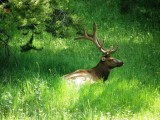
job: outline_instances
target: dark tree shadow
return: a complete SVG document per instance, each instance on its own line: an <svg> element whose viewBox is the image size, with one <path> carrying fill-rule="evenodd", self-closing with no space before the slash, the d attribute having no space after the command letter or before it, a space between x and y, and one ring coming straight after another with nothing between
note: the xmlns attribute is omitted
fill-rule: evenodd
<svg viewBox="0 0 160 120"><path fill-rule="evenodd" d="M153 28L157 30L159 30L160 24L160 11L159 7L160 5L160 1L158 0L153 1L151 0L138 0L140 1L136 0L120 0L119 7L120 12L122 15L123 16L124 14L125 19L139 22L141 26L142 29L143 27L143 30L149 29L153 29Z"/></svg>

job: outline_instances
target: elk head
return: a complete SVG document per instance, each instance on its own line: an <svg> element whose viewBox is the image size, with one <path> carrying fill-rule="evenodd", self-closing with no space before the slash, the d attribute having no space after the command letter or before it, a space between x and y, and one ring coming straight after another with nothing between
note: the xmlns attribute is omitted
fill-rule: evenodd
<svg viewBox="0 0 160 120"><path fill-rule="evenodd" d="M116 52L117 48L118 50L118 46L115 48L114 49L112 45L109 49L107 49L103 48L104 42L103 40L103 43L100 43L97 37L96 32L96 23L94 23L93 28L93 35L88 33L84 30L84 35L79 37L75 38L76 40L81 39L85 39L90 41L94 43L95 45L99 50L102 54L101 62L104 62L104 64L107 64L110 68L119 67L123 65L123 62L110 56L112 53Z"/></svg>
<svg viewBox="0 0 160 120"><path fill-rule="evenodd" d="M78 70L72 73L68 74L64 76L67 80L70 80L77 81L75 80L82 81L80 80L85 81L89 80L93 81L97 81L102 78L104 81L107 80L108 76L109 76L110 70L116 67L119 67L123 65L123 62L119 60L112 57L111 58L111 54L112 54L117 51L118 47L114 48L112 46L108 49L106 49L103 47L104 43L104 40L101 44L97 37L96 32L96 23L94 23L93 28L93 34L91 34L87 33L84 29L84 34L82 36L75 38L76 40L85 39L90 41L94 43L94 44L102 54L102 56L100 61L96 66L91 69L85 70Z"/></svg>

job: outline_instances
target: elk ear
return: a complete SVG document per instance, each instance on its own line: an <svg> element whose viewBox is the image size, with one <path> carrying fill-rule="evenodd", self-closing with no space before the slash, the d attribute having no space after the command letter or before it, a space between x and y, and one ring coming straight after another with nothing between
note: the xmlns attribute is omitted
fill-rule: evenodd
<svg viewBox="0 0 160 120"><path fill-rule="evenodd" d="M103 61L107 60L105 59L107 58L103 56L101 59Z"/></svg>

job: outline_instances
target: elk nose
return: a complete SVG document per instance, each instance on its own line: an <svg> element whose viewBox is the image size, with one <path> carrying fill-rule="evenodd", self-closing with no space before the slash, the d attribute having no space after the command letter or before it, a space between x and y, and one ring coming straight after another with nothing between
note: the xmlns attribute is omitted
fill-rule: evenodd
<svg viewBox="0 0 160 120"><path fill-rule="evenodd" d="M122 61L118 60L118 62L117 66L119 67L123 65L124 63Z"/></svg>
<svg viewBox="0 0 160 120"><path fill-rule="evenodd" d="M119 67L123 65L124 63L122 61L118 63L120 64L118 65Z"/></svg>

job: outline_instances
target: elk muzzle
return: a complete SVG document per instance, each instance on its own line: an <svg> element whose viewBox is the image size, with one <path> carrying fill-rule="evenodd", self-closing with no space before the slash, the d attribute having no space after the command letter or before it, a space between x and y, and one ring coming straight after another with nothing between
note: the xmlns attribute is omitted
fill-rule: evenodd
<svg viewBox="0 0 160 120"><path fill-rule="evenodd" d="M102 61L104 61L106 66L108 66L110 68L121 67L124 63L121 61L117 59L111 57L107 57L106 59L106 57L102 57Z"/></svg>
<svg viewBox="0 0 160 120"><path fill-rule="evenodd" d="M117 59L114 60L117 65L117 67L121 67L124 63L121 61Z"/></svg>

